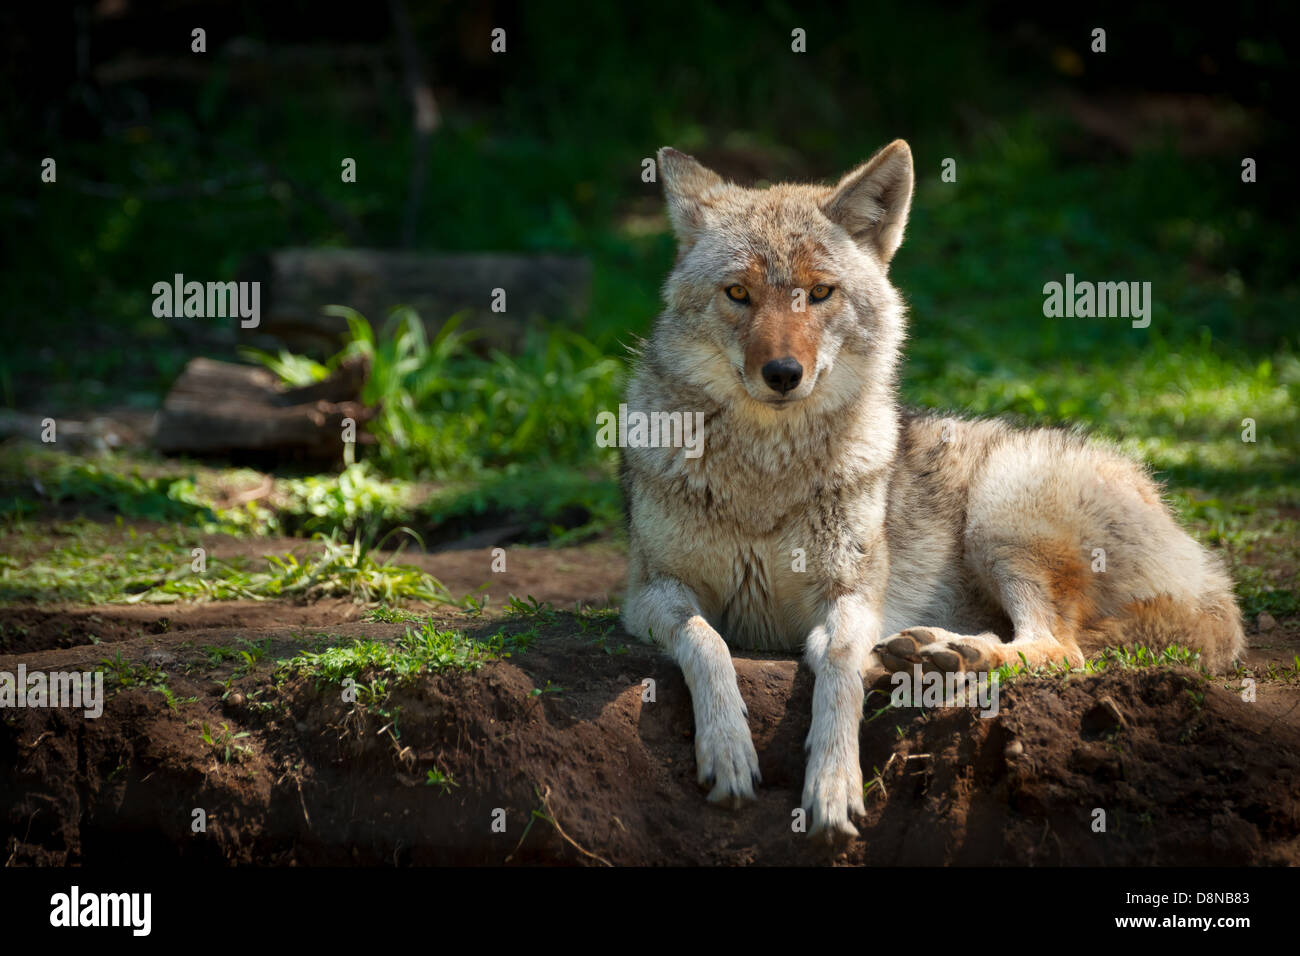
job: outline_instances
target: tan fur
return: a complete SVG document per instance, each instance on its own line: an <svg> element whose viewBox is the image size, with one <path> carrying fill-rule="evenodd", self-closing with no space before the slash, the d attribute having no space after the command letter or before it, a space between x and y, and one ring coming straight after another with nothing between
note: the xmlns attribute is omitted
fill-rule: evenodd
<svg viewBox="0 0 1300 956"><path fill-rule="evenodd" d="M759 381L762 367L769 361L789 356L795 358L803 368L813 368L816 363L821 331L821 323L816 315L799 315L792 320L789 307L784 303L763 302L753 305L754 317L742 339L745 375Z"/></svg>
<svg viewBox="0 0 1300 956"><path fill-rule="evenodd" d="M857 746L865 670L875 668L979 671L1017 660L1080 662L1108 644L1191 645L1211 668L1225 668L1243 647L1240 619L1227 575L1217 560L1179 529L1145 470L1107 446L1063 430L1018 430L1002 422L917 413L896 406L896 372L904 336L904 304L886 276L909 212L913 178L910 149L899 140L831 186L785 184L757 191L731 185L680 152L662 149L659 160L680 255L664 289L666 307L638 358L627 396L629 410L704 414L703 454L693 459L674 448L626 448L622 465L631 543L624 621L630 632L663 645L682 667L695 709L697 770L713 801L733 803L752 796L759 769L728 648L802 649L815 678L804 801L813 832L856 833L849 816L863 810ZM804 368L799 386L783 396L762 379L764 363L789 356ZM796 312L792 293L821 283L835 287L829 299ZM736 283L750 290L749 306L730 301L723 290Z"/></svg>

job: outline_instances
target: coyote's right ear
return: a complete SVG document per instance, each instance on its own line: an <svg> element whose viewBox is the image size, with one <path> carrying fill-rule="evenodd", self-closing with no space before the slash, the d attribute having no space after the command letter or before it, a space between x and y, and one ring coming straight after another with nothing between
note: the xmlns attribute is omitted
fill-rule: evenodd
<svg viewBox="0 0 1300 956"><path fill-rule="evenodd" d="M910 208L914 179L912 154L907 143L900 139L890 143L869 160L843 177L821 207L826 216L843 227L861 245L867 246L878 255L882 263L888 263L901 243Z"/></svg>
<svg viewBox="0 0 1300 956"><path fill-rule="evenodd" d="M658 167L662 177L669 215L674 231L684 250L693 244L704 224L704 210L711 202L708 193L724 185L724 180L690 156L670 147L663 147L658 152Z"/></svg>

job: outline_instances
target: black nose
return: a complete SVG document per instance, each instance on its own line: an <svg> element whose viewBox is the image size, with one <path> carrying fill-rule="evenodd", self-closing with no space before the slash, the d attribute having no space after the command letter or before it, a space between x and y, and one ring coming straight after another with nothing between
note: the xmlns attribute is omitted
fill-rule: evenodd
<svg viewBox="0 0 1300 956"><path fill-rule="evenodd" d="M802 378L802 367L799 362L792 357L786 357L770 361L763 366L761 371L764 381L775 391L783 395L797 388Z"/></svg>

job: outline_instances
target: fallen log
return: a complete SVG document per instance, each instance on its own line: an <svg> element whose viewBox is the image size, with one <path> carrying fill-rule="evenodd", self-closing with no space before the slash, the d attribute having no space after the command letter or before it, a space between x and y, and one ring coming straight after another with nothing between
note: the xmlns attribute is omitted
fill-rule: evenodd
<svg viewBox="0 0 1300 956"><path fill-rule="evenodd" d="M585 258L553 255L478 254L437 254L357 249L285 249L249 259L241 272L242 279L261 282L262 320L260 329L299 351L325 355L337 349L348 328L344 318L322 314L325 305L348 305L379 327L394 306L409 305L417 311L432 335L452 314L468 311L463 328L480 330L481 342L504 349L517 348L526 323L538 316L556 318L580 314L587 309L591 266ZM494 302L501 302L496 290L504 290L504 311L493 311Z"/></svg>
<svg viewBox="0 0 1300 956"><path fill-rule="evenodd" d="M366 444L374 439L360 427L378 411L361 404L361 391L369 372L369 358L358 355L347 359L328 379L299 388L284 388L270 372L261 368L198 358L190 361L167 395L157 421L152 444L165 454L219 455L238 456L242 453L297 459L336 460L344 452L344 423L349 418L355 423L355 440Z"/></svg>

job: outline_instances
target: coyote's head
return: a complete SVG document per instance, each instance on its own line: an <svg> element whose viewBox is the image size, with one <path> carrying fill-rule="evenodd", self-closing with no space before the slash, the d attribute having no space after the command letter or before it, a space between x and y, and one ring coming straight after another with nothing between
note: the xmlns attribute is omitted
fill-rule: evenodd
<svg viewBox="0 0 1300 956"><path fill-rule="evenodd" d="M890 386L903 332L902 303L886 276L887 265L900 244L909 210L914 179L911 152L906 142L898 139L832 186L780 184L761 190L730 184L689 156L668 147L658 153L671 222L679 243L679 257L664 289L668 307L648 348L665 351L653 362L664 374L681 378L661 384L699 387L720 402L734 404L738 399L757 414L774 413L807 401L829 408L839 406L868 386Z"/></svg>

